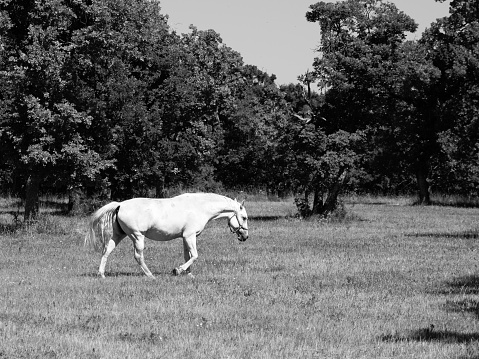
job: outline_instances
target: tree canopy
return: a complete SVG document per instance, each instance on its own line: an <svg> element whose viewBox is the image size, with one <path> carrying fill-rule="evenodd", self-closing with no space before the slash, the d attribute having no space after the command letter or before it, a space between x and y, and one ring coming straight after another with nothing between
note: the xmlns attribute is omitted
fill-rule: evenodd
<svg viewBox="0 0 479 359"><path fill-rule="evenodd" d="M298 84L276 85L276 76L244 63L240 53L225 45L219 33L193 27L184 35L171 30L159 2L143 0L65 0L23 1L3 0L0 5L0 190L25 197L25 219L37 217L40 193L71 193L72 209L81 195L124 199L136 196L165 196L169 188L181 186L216 192L226 188L262 189L280 196L292 192L303 215L325 215L335 208L341 190L394 193L417 190L420 203L428 203L430 190L475 195L479 184L479 87L479 8L474 0L452 0L449 16L433 22L418 41L408 41L406 35L418 28L414 20L390 2L379 0L322 1L311 5L304 21L317 22L321 28L320 46L313 62L314 71L298 75ZM311 91L311 83L320 85L321 94Z"/></svg>
<svg viewBox="0 0 479 359"><path fill-rule="evenodd" d="M476 74L475 69L477 45L477 13L470 12L473 1L453 1L451 5L451 16L437 21L424 34L419 42L405 41L407 32L414 32L417 26L412 18L401 12L391 3L379 0L348 0L340 3L318 3L312 6L306 17L309 21L319 21L322 31L320 55L315 61L316 74L327 87L323 111L344 128L364 130L370 145L365 164L368 173L374 181L383 182L387 177L389 185L397 186L408 181L407 172L416 178L420 202L430 203L429 188L432 184L436 190L443 191L451 190L444 179L452 173L458 174L452 157L471 158L451 143L450 135L476 122L474 114L477 108ZM474 147L477 142L474 138L466 138L465 132L473 136L469 129L459 136ZM463 172L458 177L473 180L472 173ZM460 168L467 162L459 159ZM472 170L473 160L466 167ZM457 177L452 182L458 185ZM451 151L459 150L454 156Z"/></svg>

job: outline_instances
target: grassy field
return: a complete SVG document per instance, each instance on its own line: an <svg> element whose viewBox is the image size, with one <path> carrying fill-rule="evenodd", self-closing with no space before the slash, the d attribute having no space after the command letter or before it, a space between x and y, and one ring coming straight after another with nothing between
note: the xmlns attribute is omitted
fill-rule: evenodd
<svg viewBox="0 0 479 359"><path fill-rule="evenodd" d="M194 267L195 278L170 276L171 269L182 263L181 240L165 243L147 242L146 261L157 279L153 281L146 278L134 260L131 243L125 239L110 257L105 281L96 276L100 256L82 246L87 219L47 215L37 224L18 231L13 230L14 215L0 213L0 358L449 358L468 359L479 358L479 308L478 227L479 209L438 206L425 207L411 206L403 200L357 198L347 203L348 219L342 222L302 221L290 217L295 212L291 202L249 202L250 239L242 244L230 233L224 221L211 222L199 240L199 257Z"/></svg>

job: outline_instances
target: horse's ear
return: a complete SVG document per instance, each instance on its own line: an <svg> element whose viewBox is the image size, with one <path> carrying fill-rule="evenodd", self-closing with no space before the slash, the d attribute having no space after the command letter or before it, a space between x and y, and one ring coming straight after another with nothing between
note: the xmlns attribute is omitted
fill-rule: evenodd
<svg viewBox="0 0 479 359"><path fill-rule="evenodd" d="M243 207L245 202L245 198L241 203L242 208Z"/></svg>

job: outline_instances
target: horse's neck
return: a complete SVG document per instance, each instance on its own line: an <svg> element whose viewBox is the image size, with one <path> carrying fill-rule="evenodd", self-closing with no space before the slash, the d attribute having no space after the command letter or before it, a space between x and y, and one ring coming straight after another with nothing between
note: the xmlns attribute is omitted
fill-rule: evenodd
<svg viewBox="0 0 479 359"><path fill-rule="evenodd" d="M225 197L219 197L218 201L211 202L209 207L211 210L211 219L216 219L225 217L229 217L237 211L237 205L235 201L229 198Z"/></svg>

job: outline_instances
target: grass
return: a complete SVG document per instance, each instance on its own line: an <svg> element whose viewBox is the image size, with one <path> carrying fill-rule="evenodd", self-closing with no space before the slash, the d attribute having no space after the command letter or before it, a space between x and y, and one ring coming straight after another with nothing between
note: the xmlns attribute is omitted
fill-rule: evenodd
<svg viewBox="0 0 479 359"><path fill-rule="evenodd" d="M355 358L479 358L479 328L478 209L441 206L422 207L408 205L406 200L356 199L347 201L346 206L353 219L344 222L302 221L291 217L295 210L291 202L250 201L248 205L250 239L242 244L230 234L224 221L211 222L199 240L199 258L194 267L195 279L170 276L171 269L182 262L181 240L165 243L147 242L146 261L157 278L154 282L146 278L134 260L131 245L125 239L110 257L105 281L96 277L99 255L81 246L87 218L46 215L35 226L21 230L0 232L0 282L0 358ZM7 228L9 218L0 217L0 224Z"/></svg>

